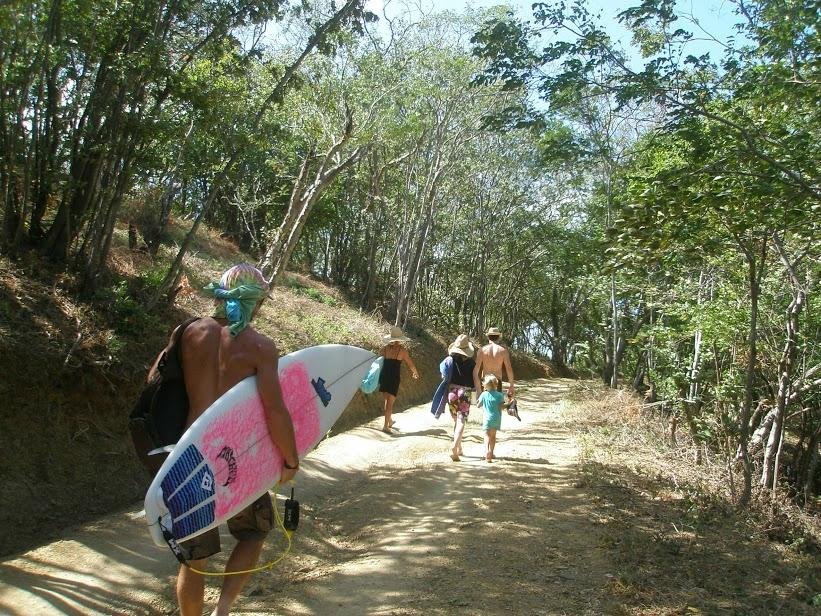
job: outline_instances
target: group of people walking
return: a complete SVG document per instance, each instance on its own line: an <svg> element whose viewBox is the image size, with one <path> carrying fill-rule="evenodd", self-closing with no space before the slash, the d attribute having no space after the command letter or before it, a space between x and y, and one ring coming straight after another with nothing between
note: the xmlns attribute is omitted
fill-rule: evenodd
<svg viewBox="0 0 821 616"><path fill-rule="evenodd" d="M287 483L297 474L300 464L292 420L284 402L278 374L279 353L274 341L250 325L268 291L268 282L257 268L247 264L239 264L229 269L205 289L215 300L214 315L190 320L175 329L147 374L147 388L165 378L164 365L170 355L178 356L185 392L184 400L180 400L186 430L212 404L243 379L254 375L273 445L281 452L284 461L279 483ZM447 404L455 423L451 456L456 461L462 453L462 437L470 408L471 396L484 389L475 402L485 410L486 459L492 462L496 431L500 424L501 409L507 404L500 392L503 372L509 380L508 400L512 400L514 379L508 351L498 344L500 333L495 327L487 330L488 344L478 349L465 334L456 337L440 367L443 377L442 405ZM228 521L228 530L237 540L226 565L222 587L213 615L228 614L258 561L265 538L274 526L274 511L269 493L265 492L260 498ZM180 568L175 587L181 615L201 615L204 607L204 578L200 572L206 569L208 559L221 550L219 531L215 529L178 544L186 562ZM384 340L380 388L384 397L384 431L391 433L393 405L399 388L401 364L406 363L414 379L419 379L419 373L405 346L408 340L400 328L393 328Z"/></svg>
<svg viewBox="0 0 821 616"><path fill-rule="evenodd" d="M449 454L452 461L459 461L463 455L462 441L472 403L482 409L486 462L492 462L495 457L496 432L501 428L501 411L515 405L515 391L513 371L508 350L500 344L501 332L497 327L490 327L485 334L488 340L486 345L479 347L465 334L460 334L448 348L447 355L439 365L442 381L435 394L431 411L438 418L447 406L453 421L453 439ZM383 432L391 434L393 425L392 416L393 407L399 388L401 363L406 363L414 379L419 379L419 373L405 345L409 341L400 328L394 326L383 340L385 344L382 349L383 365L379 383L384 399L384 419ZM502 393L503 379L506 375L508 382L507 394Z"/></svg>

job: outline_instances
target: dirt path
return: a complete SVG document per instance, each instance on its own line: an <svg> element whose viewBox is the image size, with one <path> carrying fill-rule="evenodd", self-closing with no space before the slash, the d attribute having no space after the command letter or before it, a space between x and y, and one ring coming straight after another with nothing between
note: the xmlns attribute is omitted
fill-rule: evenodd
<svg viewBox="0 0 821 616"><path fill-rule="evenodd" d="M577 486L576 449L560 418L558 401L567 390L566 382L539 380L520 390L521 423L505 416L497 449L498 461L490 465L482 459L480 414L474 411L468 427L463 461L455 464L445 454L451 434L450 419L433 420L425 407L414 407L396 416L398 432L393 438L378 431L376 422L327 440L304 462L296 493L304 512L291 556L281 565L253 577L236 607L240 614L380 615L441 614L597 614L609 611L603 589L608 581L608 563L588 494ZM175 613L172 584L176 567L170 554L152 547L135 508L78 530L68 538L0 563L0 612L12 614L136 614ZM275 559L282 549L279 541L270 541L263 558ZM206 592L211 606L219 590L215 581Z"/></svg>

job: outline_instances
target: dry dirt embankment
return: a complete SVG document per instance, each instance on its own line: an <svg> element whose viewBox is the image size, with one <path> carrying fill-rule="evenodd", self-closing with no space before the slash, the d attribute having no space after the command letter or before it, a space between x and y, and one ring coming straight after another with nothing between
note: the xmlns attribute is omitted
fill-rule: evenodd
<svg viewBox="0 0 821 616"><path fill-rule="evenodd" d="M126 420L148 368L175 325L193 315L210 314L212 302L196 291L233 263L248 260L233 245L208 232L186 259L187 285L177 296L174 306L146 314L142 303L146 298L146 280L164 269L144 254L128 250L120 237L112 252L112 279L93 298L77 299L71 275L45 269L49 264L37 260L14 262L0 256L0 484L5 492L0 511L0 556L10 555L62 536L65 529L122 508L140 498L149 483L132 449ZM265 304L254 325L274 339L283 353L314 345L333 342L377 349L388 326L374 314L364 314L348 303L341 290L292 272L273 292L274 299ZM423 379L413 382L405 370L397 409L428 399L440 381L437 368L448 342L422 331L410 331L412 351ZM380 396L357 396L333 430L340 432L368 421L380 414ZM516 363L517 374L526 379L544 375L543 367L523 356Z"/></svg>

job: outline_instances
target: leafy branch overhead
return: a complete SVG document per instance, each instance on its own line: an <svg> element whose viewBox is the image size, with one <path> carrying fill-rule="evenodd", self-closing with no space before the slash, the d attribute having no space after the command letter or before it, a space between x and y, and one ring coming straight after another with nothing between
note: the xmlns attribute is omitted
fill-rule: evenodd
<svg viewBox="0 0 821 616"><path fill-rule="evenodd" d="M513 349L539 356L559 373L600 379L607 387L632 389L670 420L670 446L685 442L676 429L686 430L697 462L720 458L737 501L750 499L757 484L770 495L784 489L797 503L812 504L819 488L821 321L814 307L819 281L821 209L818 6L809 0L728 0L719 8L734 27L731 37L713 33L702 3L638 0L594 11L583 1L539 2L517 11L507 7L436 12L385 1L377 17L363 0L305 2L272 0L141 0L17 0L0 4L0 248L4 258L39 264L46 286L58 284L82 302L112 302L110 330L124 337L136 317L151 319L217 274L202 248L206 242L225 243L265 270L275 295L291 269L332 284L359 309L402 327L431 330L446 338L463 331L476 338L495 325ZM73 363L83 354L69 342Z"/></svg>

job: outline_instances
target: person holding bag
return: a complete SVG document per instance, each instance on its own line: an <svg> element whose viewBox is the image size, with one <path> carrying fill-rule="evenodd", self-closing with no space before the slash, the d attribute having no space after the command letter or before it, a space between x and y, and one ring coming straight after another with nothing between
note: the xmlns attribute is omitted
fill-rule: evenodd
<svg viewBox="0 0 821 616"><path fill-rule="evenodd" d="M448 349L448 355L440 364L440 370L443 380L435 394L431 411L437 419L442 413L446 404L454 422L453 442L450 452L450 456L453 461L459 461L462 454L462 439L470 408L471 393L473 392L473 373L475 365L474 358L476 348L466 334L460 334Z"/></svg>
<svg viewBox="0 0 821 616"><path fill-rule="evenodd" d="M392 434L392 412L395 400L398 393L400 382L401 365L405 361L411 371L412 378L419 380L419 373L405 346L409 339L404 334L400 327L392 327L389 334L383 337L384 345L381 352L383 362L379 376L379 390L384 396L384 423L382 431L387 434Z"/></svg>

